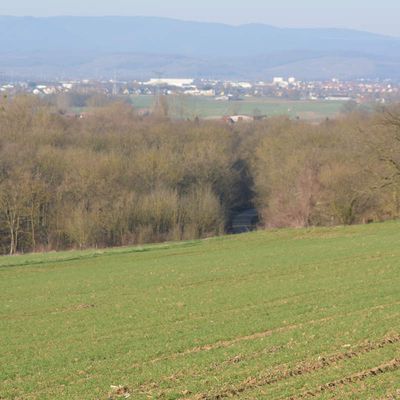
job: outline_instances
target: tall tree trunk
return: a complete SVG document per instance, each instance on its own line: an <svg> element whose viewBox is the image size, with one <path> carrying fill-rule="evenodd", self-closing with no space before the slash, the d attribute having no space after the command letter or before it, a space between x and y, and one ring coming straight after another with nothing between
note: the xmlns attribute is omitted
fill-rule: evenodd
<svg viewBox="0 0 400 400"><path fill-rule="evenodd" d="M16 211L11 209L12 210L8 209L6 213L7 217L7 222L9 227L10 235L10 250L9 254L13 256L16 252L18 247L18 234L19 230L20 218Z"/></svg>
<svg viewBox="0 0 400 400"><path fill-rule="evenodd" d="M31 235L32 247L32 251L35 252L36 248L36 241L35 237L36 233L35 228L35 214L34 205L32 201L30 212L31 215L30 216L31 222L30 220L31 226Z"/></svg>
<svg viewBox="0 0 400 400"><path fill-rule="evenodd" d="M10 225L10 249L9 254L12 255L14 254L14 249L15 245L14 242L15 244L14 231L13 229Z"/></svg>

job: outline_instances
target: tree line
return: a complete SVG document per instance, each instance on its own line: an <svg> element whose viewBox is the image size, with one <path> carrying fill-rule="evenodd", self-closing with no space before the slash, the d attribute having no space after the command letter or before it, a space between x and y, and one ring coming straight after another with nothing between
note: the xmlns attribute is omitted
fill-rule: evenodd
<svg viewBox="0 0 400 400"><path fill-rule="evenodd" d="M234 215L247 208L257 208L261 227L296 227L362 223L397 218L400 211L400 111L395 107L370 113L354 112L335 120L314 124L281 117L230 126L218 121L172 121L163 112L148 116L139 116L130 105L117 102L93 108L84 118L74 118L59 111L58 107L29 96L19 96L11 99L3 98L0 102L0 254L79 248L118 246L161 241L201 238L228 232Z"/></svg>

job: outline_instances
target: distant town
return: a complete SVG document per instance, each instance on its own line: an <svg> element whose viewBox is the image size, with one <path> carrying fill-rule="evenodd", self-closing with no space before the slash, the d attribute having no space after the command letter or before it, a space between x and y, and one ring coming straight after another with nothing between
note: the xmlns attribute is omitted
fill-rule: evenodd
<svg viewBox="0 0 400 400"><path fill-rule="evenodd" d="M375 102L382 103L400 100L400 85L397 81L383 80L369 80L341 81L337 79L326 81L306 81L298 80L294 77L276 77L269 81L248 82L244 81L225 81L206 79L201 80L177 78L173 79L167 78L154 78L147 81L120 81L116 79L99 81L93 80L37 81L14 81L8 80L0 81L0 93L12 95L23 93L28 93L39 96L52 95L71 92L85 94L99 93L109 96L175 95L200 96L214 99L216 101L239 101L249 97L258 97L294 100L354 101L360 104Z"/></svg>

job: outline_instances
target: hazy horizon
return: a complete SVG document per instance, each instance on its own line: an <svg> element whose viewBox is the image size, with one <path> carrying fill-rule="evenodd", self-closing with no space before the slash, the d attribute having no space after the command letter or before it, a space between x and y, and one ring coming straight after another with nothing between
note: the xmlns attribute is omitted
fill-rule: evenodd
<svg viewBox="0 0 400 400"><path fill-rule="evenodd" d="M154 15L125 15L115 14L105 15L107 14L99 15L72 15L74 14L40 16L30 15L22 15L0 14L0 17L32 18L40 19L43 18L60 18L64 17L85 18L134 18L138 17L143 18L154 18L167 19L185 22L220 24L228 26L237 27L249 25L262 25L269 26L281 29L339 29L357 31L381 35L400 39L400 34L393 34L368 30L364 29L348 27L328 26L287 26L264 22L252 22L234 23L214 21L200 20L187 18L169 17L165 17Z"/></svg>
<svg viewBox="0 0 400 400"><path fill-rule="evenodd" d="M86 0L84 3L78 0L63 0L56 3L50 0L37 0L33 6L31 0L15 0L5 2L0 7L0 15L15 16L49 17L58 16L138 16L171 18L179 20L205 22L214 22L237 26L252 23L257 23L286 28L330 28L351 29L392 36L400 37L400 27L397 16L400 11L400 7L397 0L366 1L358 0L349 1L343 0L327 1L323 4L316 0L303 0L301 8L296 0L281 0L278 5L268 6L261 0L236 1L220 0L216 6L213 0L205 0L188 5L184 2L179 0L171 0L167 5L161 0L141 0L133 2L126 0L115 0L111 3L104 0Z"/></svg>

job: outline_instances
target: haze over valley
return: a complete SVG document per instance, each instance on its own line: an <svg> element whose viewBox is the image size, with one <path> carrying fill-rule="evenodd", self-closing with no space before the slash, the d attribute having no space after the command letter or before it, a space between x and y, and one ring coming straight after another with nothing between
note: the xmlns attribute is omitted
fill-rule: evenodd
<svg viewBox="0 0 400 400"><path fill-rule="evenodd" d="M301 79L313 79L400 78L400 38L351 30L335 29L298 29L280 28L259 24L250 24L237 26L215 23L190 22L164 18L142 17L55 17L43 18L2 16L0 20L0 73L4 76L50 79L65 78L111 78L116 74L123 79L147 79L158 73L164 76L227 79L269 79L275 76L295 76Z"/></svg>

